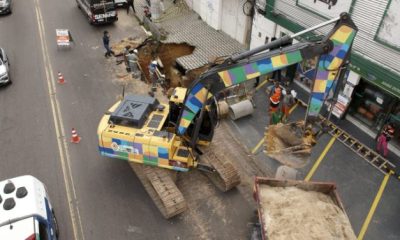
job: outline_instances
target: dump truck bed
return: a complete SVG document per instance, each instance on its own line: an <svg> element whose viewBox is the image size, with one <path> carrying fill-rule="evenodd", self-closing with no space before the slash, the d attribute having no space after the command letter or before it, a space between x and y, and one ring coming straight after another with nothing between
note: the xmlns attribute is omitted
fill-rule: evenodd
<svg viewBox="0 0 400 240"><path fill-rule="evenodd" d="M334 183L318 182L311 182L288 180L273 179L269 178L256 177L254 188L254 197L257 203L262 239L274 240L279 239L356 239L356 238L343 206L336 190L336 186Z"/></svg>

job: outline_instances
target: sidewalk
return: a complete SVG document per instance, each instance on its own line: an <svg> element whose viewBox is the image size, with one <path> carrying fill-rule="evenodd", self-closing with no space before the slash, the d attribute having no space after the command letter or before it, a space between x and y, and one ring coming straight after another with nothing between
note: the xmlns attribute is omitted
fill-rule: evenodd
<svg viewBox="0 0 400 240"><path fill-rule="evenodd" d="M194 52L190 55L181 57L176 60L181 66L187 70L195 69L203 66L215 57L226 56L245 50L245 47L225 33L215 30L206 23L202 21L198 14L188 8L182 3L173 4L171 0L164 0L165 8L165 13L161 15L159 19L152 21L160 28L166 31L167 35L166 39L161 41L164 43L186 43L195 47ZM136 0L135 3L136 15L140 21L143 21L143 6L147 5L145 0Z"/></svg>
<svg viewBox="0 0 400 240"><path fill-rule="evenodd" d="M338 119L332 115L330 121L350 134L359 141L366 146L374 150L376 149L376 141L373 136L372 136L358 127L359 123L351 118L352 117L347 117L343 119ZM297 97L300 100L306 103L308 102L309 94L306 90L295 83L293 83L289 86L294 89L295 89L298 94ZM400 166L399 152L395 149L391 148L393 150L389 152L387 159L398 167Z"/></svg>

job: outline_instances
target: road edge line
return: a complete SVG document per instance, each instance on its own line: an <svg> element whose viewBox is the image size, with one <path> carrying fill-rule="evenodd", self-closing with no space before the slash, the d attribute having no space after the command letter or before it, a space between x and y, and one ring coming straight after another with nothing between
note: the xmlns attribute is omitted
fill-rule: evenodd
<svg viewBox="0 0 400 240"><path fill-rule="evenodd" d="M327 144L325 148L309 172L304 180L305 181L309 181L314 174L317 169L325 156L332 146L336 139L336 136L333 136L330 140L328 144Z"/></svg>
<svg viewBox="0 0 400 240"><path fill-rule="evenodd" d="M359 234L357 238L357 240L362 240L364 237L371 221L374 214L382 196L387 184L391 174L393 173L391 172L388 174L386 174L375 197L367 216L363 224Z"/></svg>
<svg viewBox="0 0 400 240"><path fill-rule="evenodd" d="M75 239L79 239L77 229L77 224L75 220L76 216L78 217L78 220L82 238L84 239L83 234L83 230L80 216L78 206L74 207L72 201L77 199L74 185L70 169L68 149L66 145L65 135L64 130L62 126L62 119L57 98L56 99L55 93L56 93L54 84L51 79L55 77L52 72L52 68L49 57L46 43L43 20L41 12L39 6L39 0L35 0L35 8L37 21L42 48L42 55L45 67L45 72L46 78L53 118L56 133L57 143L59 151L60 160L63 173L64 182L66 190L71 220L73 230ZM72 188L72 194L70 193ZM74 198L72 196L73 193Z"/></svg>

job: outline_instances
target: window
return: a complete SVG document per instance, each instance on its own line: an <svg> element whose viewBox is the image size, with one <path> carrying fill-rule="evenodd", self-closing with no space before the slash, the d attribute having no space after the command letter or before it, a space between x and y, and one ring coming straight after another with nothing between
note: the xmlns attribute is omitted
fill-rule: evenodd
<svg viewBox="0 0 400 240"><path fill-rule="evenodd" d="M40 222L39 225L39 230L40 240L48 240L48 236L47 227L44 223Z"/></svg>

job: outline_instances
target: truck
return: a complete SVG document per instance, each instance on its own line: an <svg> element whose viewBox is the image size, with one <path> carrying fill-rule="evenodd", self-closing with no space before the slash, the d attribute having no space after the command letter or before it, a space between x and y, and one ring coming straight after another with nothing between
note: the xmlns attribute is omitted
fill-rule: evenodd
<svg viewBox="0 0 400 240"><path fill-rule="evenodd" d="M226 156L220 146L213 146L212 141L218 121L218 106L216 98L220 92L227 88L292 65L311 58L319 57L319 65L317 73L318 91L325 91L325 86L331 86L338 71L348 58L357 29L349 14L344 13L337 18L320 25L291 36L286 36L263 46L228 57L221 63L210 68L196 79L189 88L178 87L173 90L168 102L161 102L154 97L131 94L127 95L121 100L116 103L104 114L99 123L97 131L99 153L104 156L128 161L152 199L164 217L170 218L184 211L187 206L184 198L175 183L178 172L186 172L193 169L201 170L223 192L228 191L240 184L240 175L235 167ZM295 37L331 23L335 23L334 27L322 41L297 43L291 46L279 48ZM319 92L312 96L312 102L308 116L312 117L320 111L324 97L324 93ZM266 51L277 46L277 50ZM307 148L309 144L301 144Z"/></svg>
<svg viewBox="0 0 400 240"><path fill-rule="evenodd" d="M118 20L118 14L116 10L115 0L76 0L77 6L78 8L82 10L83 14L87 16L89 23L94 25L105 24L114 22Z"/></svg>
<svg viewBox="0 0 400 240"><path fill-rule="evenodd" d="M44 239L53 240L57 240L59 233L56 217L44 184L33 176L25 175L1 181L0 184L0 239L9 240L40 240Z"/></svg>
<svg viewBox="0 0 400 240"><path fill-rule="evenodd" d="M313 182L256 177L254 187L253 195L257 205L257 210L259 222L253 230L252 240L298 239L332 239L355 240L356 237L337 191L335 183L323 182Z"/></svg>

